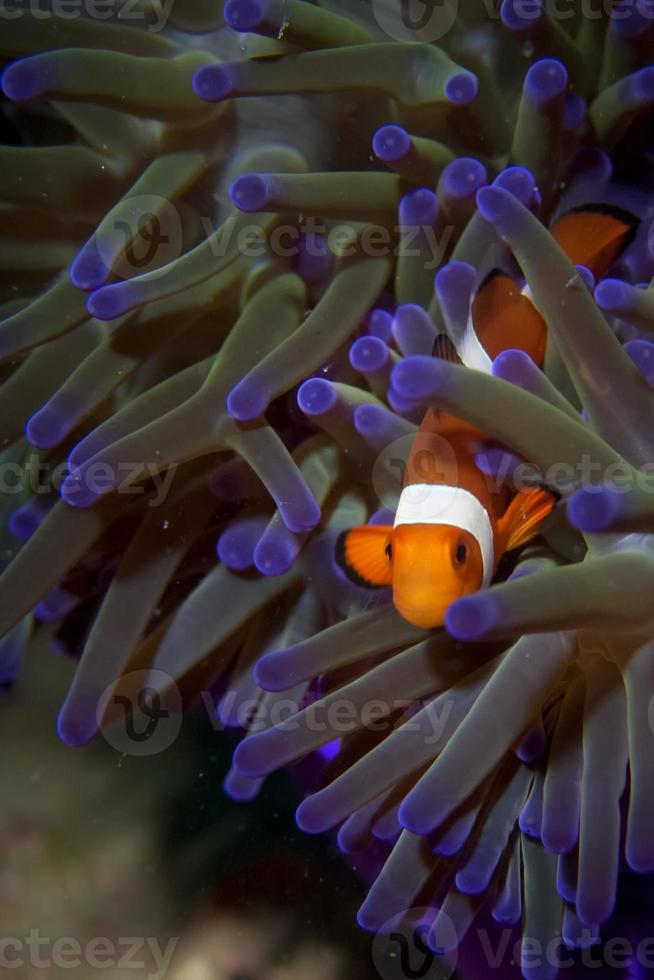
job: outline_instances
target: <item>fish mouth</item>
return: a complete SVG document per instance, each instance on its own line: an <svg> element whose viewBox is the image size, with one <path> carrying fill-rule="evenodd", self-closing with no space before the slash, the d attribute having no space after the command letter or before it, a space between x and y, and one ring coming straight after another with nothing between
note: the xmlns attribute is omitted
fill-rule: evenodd
<svg viewBox="0 0 654 980"><path fill-rule="evenodd" d="M406 621L415 626L422 629L430 629L443 626L445 617L446 607L433 607L404 605L396 602L395 605L398 612Z"/></svg>

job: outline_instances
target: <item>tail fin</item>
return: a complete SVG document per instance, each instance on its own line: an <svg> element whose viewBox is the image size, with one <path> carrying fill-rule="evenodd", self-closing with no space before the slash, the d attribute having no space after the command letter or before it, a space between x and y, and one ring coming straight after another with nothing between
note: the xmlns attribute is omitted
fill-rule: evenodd
<svg viewBox="0 0 654 980"><path fill-rule="evenodd" d="M640 220L629 212L610 205L587 205L573 209L555 221L550 230L556 241L572 262L588 267L596 278L603 276L618 256L634 238Z"/></svg>
<svg viewBox="0 0 654 980"><path fill-rule="evenodd" d="M522 492L516 495L499 521L498 526L504 545L504 550L509 551L525 544L538 534L543 521L552 511L556 502L555 498L548 490L537 489L530 491Z"/></svg>

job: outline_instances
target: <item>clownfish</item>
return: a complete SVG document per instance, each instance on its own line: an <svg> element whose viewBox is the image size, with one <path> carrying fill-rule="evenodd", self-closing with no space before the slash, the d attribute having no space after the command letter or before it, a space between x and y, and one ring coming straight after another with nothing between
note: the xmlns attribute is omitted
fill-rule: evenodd
<svg viewBox="0 0 654 980"><path fill-rule="evenodd" d="M452 415L429 408L426 413L411 448L393 526L363 525L342 532L337 543L337 561L347 576L358 585L373 588L392 586L393 600L399 614L420 629L442 626L447 608L454 600L490 585L503 553L521 547L538 534L544 520L554 507L556 497L545 488L511 494L507 487L492 490L476 463L476 455L487 437L483 432ZM521 349L541 367L546 346L546 324L534 304L528 287L523 288L510 276L498 271L491 274L476 293L465 330L455 339L441 333L434 344L434 354L491 374L493 359L507 349ZM628 213L612 207L601 205L576 209L559 218L551 228L552 235L573 263L588 267L595 277L602 276L633 237L638 221Z"/></svg>

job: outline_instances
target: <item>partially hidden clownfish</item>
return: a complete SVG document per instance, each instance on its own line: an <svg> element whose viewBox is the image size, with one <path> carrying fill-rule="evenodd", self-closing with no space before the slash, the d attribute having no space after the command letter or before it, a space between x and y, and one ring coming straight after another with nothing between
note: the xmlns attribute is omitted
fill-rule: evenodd
<svg viewBox="0 0 654 980"><path fill-rule="evenodd" d="M493 489L476 464L476 455L487 438L484 433L452 415L428 408L411 448L393 526L364 525L342 532L337 543L337 560L348 577L358 585L373 588L392 586L394 605L404 618L421 629L442 626L448 606L459 597L489 586L503 554L524 545L538 533L543 521L554 507L555 498L548 490L539 488L512 494L509 488ZM442 333L435 342L434 354L490 374L494 358L507 349L519 349L529 354L536 364L543 365L547 328L527 289L502 272L494 272L486 279L474 298L465 332L454 341ZM588 267L596 278L602 276L634 236L637 222L628 212L601 205L576 209L559 218L551 228L552 235L573 263Z"/></svg>

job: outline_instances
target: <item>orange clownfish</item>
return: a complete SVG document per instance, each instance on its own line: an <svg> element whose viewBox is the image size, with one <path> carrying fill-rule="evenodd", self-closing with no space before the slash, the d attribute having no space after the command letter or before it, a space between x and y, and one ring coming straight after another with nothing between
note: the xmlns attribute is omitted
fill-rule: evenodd
<svg viewBox="0 0 654 980"><path fill-rule="evenodd" d="M537 533L556 500L545 488L512 494L508 488L492 489L476 463L476 455L487 436L467 423L445 412L428 409L412 444L393 526L363 525L342 533L337 544L337 560L348 577L359 585L371 588L392 586L394 605L404 618L421 629L443 625L446 610L455 599L489 586L503 553L526 544ZM458 360L470 368L491 372L493 359L503 351L515 347L528 353L539 366L543 362L547 328L526 287L522 289L508 274L492 273L475 296L466 328L457 339L442 335L436 339L434 355ZM600 206L567 212L550 230L573 263L587 266L596 277L603 275L634 234L635 218L614 208Z"/></svg>

